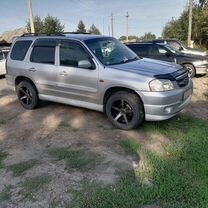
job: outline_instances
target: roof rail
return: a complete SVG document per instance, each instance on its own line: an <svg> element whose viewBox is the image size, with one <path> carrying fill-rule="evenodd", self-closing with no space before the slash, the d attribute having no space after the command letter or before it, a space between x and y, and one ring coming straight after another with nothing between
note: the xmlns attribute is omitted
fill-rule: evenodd
<svg viewBox="0 0 208 208"><path fill-rule="evenodd" d="M30 36L63 36L67 34L90 34L92 33L87 33L73 32L58 32L56 33L25 33L21 36L23 37Z"/></svg>

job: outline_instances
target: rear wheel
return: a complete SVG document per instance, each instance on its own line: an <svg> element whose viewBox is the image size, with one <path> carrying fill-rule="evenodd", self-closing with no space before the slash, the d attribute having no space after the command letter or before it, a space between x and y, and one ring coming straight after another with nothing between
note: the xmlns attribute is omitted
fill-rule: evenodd
<svg viewBox="0 0 208 208"><path fill-rule="evenodd" d="M38 94L34 86L31 82L27 81L22 81L16 86L16 90L19 101L24 108L29 109L35 109L37 107L38 103Z"/></svg>
<svg viewBox="0 0 208 208"><path fill-rule="evenodd" d="M191 64L184 64L183 66L187 69L190 77L192 78L196 75L196 71L193 65Z"/></svg>
<svg viewBox="0 0 208 208"><path fill-rule="evenodd" d="M144 113L143 106L141 101L135 94L124 91L120 91L115 93L110 96L106 103L105 109L107 117L112 123L112 124L118 128L126 130L132 129L137 127L140 125L144 118Z"/></svg>

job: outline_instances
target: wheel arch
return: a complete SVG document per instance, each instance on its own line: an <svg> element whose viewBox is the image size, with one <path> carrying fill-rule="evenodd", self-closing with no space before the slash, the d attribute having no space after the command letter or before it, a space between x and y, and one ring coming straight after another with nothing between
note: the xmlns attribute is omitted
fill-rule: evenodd
<svg viewBox="0 0 208 208"><path fill-rule="evenodd" d="M15 80L15 88L20 82L25 81L27 81L31 83L34 87L37 93L38 93L37 87L36 86L33 81L29 78L24 76L17 76Z"/></svg>
<svg viewBox="0 0 208 208"><path fill-rule="evenodd" d="M103 99L103 111L105 114L105 106L108 99L111 95L117 92L121 91L125 91L131 93L132 93L137 96L140 100L144 108L144 104L142 98L133 90L129 88L125 87L111 87L107 89L104 94Z"/></svg>

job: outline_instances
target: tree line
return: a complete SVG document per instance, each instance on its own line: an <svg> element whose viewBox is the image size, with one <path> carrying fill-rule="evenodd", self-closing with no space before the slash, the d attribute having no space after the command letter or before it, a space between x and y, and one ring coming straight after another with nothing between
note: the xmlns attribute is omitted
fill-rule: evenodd
<svg viewBox="0 0 208 208"><path fill-rule="evenodd" d="M199 45L199 46L208 48L208 0L200 0L198 4L195 3L193 7L192 26L192 40L193 40L195 44ZM187 41L188 27L188 20L189 12L188 10L184 10L180 17L177 19L172 19L171 21L167 22L163 30L162 36L165 38L176 38L181 40L185 42Z"/></svg>
<svg viewBox="0 0 208 208"><path fill-rule="evenodd" d="M40 16L35 16L34 19L34 24L35 32L38 33L59 33L64 32L65 27L57 17L54 17L50 15L49 15L42 19ZM101 33L97 27L96 27L93 23L87 31L85 24L82 20L80 20L77 26L77 30L73 32L82 33L89 33L93 34L100 35ZM29 20L26 25L28 32L31 32Z"/></svg>

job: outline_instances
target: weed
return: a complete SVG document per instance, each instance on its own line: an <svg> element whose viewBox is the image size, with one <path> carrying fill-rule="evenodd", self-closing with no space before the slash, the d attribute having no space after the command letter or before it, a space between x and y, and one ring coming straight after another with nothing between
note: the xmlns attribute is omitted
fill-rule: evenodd
<svg viewBox="0 0 208 208"><path fill-rule="evenodd" d="M58 160L64 160L66 165L66 167L68 170L73 169L84 171L88 170L95 166L100 159L100 157L98 154L90 152L87 152L83 150L75 150L67 148L57 148L49 151L49 153L50 155Z"/></svg>
<svg viewBox="0 0 208 208"><path fill-rule="evenodd" d="M14 176L20 176L24 174L25 172L33 167L37 164L38 164L38 161L36 160L27 160L29 161L20 162L20 163L8 166L8 170L12 171Z"/></svg>

